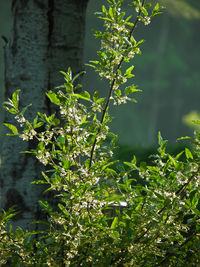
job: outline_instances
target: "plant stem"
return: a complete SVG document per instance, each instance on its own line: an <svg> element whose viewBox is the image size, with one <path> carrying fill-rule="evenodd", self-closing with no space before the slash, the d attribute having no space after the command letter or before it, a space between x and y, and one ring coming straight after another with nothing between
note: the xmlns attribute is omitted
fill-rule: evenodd
<svg viewBox="0 0 200 267"><path fill-rule="evenodd" d="M195 178L196 174L197 176L200 171L200 168L198 168L197 172L190 177L187 182L182 185L176 192L176 195L179 195L185 188L186 190L186 188L189 184L194 178Z"/></svg>
<svg viewBox="0 0 200 267"><path fill-rule="evenodd" d="M102 124L104 120L106 113L108 110L112 94L114 85L116 81L117 76L117 72L121 67L122 64L124 60L124 56L123 56L115 71L115 76L112 81L109 92L107 99L102 115L100 122ZM90 158L89 169L90 169L92 164L94 153L95 148L97 141L97 137L101 130L101 127L99 127L99 128L96 135L91 151ZM139 21L139 17L141 14L141 10L140 10L137 16L134 24L131 30L130 31L128 39L130 41L132 35ZM142 8L144 5L146 0L143 0L142 3ZM127 44L126 49L129 47L129 44Z"/></svg>

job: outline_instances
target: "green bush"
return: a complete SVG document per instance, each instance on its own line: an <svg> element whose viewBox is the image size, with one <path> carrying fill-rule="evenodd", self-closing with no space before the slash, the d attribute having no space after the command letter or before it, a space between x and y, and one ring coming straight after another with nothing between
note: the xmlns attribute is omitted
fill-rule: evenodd
<svg viewBox="0 0 200 267"><path fill-rule="evenodd" d="M20 227L14 232L9 224L9 219L15 215L14 210L10 210L1 214L0 227L0 261L7 266L184 266L197 266L200 262L200 241L199 237L200 231L199 217L200 213L199 187L200 155L199 149L200 141L200 134L195 134L194 138L190 139L191 149L185 147L181 152L172 155L166 151L167 141L163 140L159 132L159 146L150 163L142 161L138 164L135 155L130 161L120 162L113 157L113 150L118 137L109 131L109 105L114 104L119 104L134 100L131 95L138 91L135 85L125 86L126 80L135 77L132 73L134 66L125 68L125 64L141 53L140 48L142 41L137 42L133 36L136 28L140 23L149 24L152 17L160 13L159 4L153 5L143 0L126 1L137 13L136 18L129 17L121 10L123 0L108 0L107 6L102 6L102 12L98 13L100 19L104 20L105 32L96 31L95 36L101 40L101 48L98 52L99 60L90 62L90 66L103 78L109 80L108 98L101 98L97 90L92 96L87 92L78 93L76 81L79 75L73 77L71 69L66 72L62 72L65 81L63 86L47 92L47 96L58 108L59 112L48 116L39 112L33 122L29 122L25 116L25 108L21 111L19 105L19 89L15 92L5 105L6 109L13 114L19 123L19 127L9 124L4 124L12 131L12 135L18 136L26 141L33 139L37 141L35 149L27 152L32 154L49 169L42 173L43 179L34 183L47 184L49 190L53 191L58 200L58 208L52 207L45 201L39 201L47 215L46 230L35 232L23 231Z"/></svg>

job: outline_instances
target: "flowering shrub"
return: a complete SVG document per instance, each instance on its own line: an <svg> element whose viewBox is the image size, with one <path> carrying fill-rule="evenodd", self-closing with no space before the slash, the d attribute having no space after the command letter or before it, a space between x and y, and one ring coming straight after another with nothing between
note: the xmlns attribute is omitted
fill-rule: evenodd
<svg viewBox="0 0 200 267"><path fill-rule="evenodd" d="M5 104L5 108L14 115L19 124L19 127L6 123L5 125L12 131L12 135L18 136L26 141L33 139L37 141L36 147L30 151L41 163L48 167L42 174L43 180L35 182L49 185L47 190L52 190L58 198L58 208L53 207L46 201L40 201L41 206L48 215L47 229L39 232L24 232L20 227L15 231L6 228L10 218L15 215L12 209L7 212L1 213L0 226L0 256L1 262L13 266L148 266L182 266L187 263L191 266L197 266L200 261L199 217L200 213L199 186L200 156L199 148L200 142L200 134L195 134L191 151L187 148L177 155L171 155L166 151L167 141L164 141L159 132L159 148L150 165L142 163L138 166L135 156L131 162L120 163L112 157L113 151L117 138L109 129L111 118L109 114L109 108L112 103L118 105L129 101L133 101L132 94L139 91L135 85L125 86L127 80L134 77L132 73L134 66L126 68L126 63L133 59L135 55L140 54L140 46L143 41L135 41L134 32L137 26L141 23L148 26L152 17L160 13L159 4L154 5L144 0L126 1L132 10L136 10L136 18L126 16L125 12L121 11L123 0L107 0L107 6L102 6L102 11L96 14L104 21L104 32L96 31L95 36L101 40L101 48L98 52L99 60L90 62L89 66L99 73L101 78L108 80L109 85L107 98L102 98L97 90L92 96L86 91L78 92L79 85L76 81L81 73L74 77L70 68L66 72L61 72L64 77L64 84L53 91L48 91L47 96L58 108L56 112L50 116L39 112L33 122L27 120L25 114L26 108L20 110L19 103L19 96L20 90L17 90Z"/></svg>

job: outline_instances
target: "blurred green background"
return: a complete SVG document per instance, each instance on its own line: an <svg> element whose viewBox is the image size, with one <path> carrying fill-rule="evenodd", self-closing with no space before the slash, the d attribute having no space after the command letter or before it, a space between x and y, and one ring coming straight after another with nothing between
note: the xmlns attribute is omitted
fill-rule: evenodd
<svg viewBox="0 0 200 267"><path fill-rule="evenodd" d="M200 58L199 54L200 34L200 0L165 0L167 7L163 15L154 18L150 26L144 26L138 27L134 36L136 40L144 39L145 43L142 46L142 55L136 57L134 62L136 78L132 81L144 92L135 94L135 99L139 102L136 104L131 103L111 108L111 114L114 118L111 127L113 132L120 134L119 141L122 149L127 156L131 147L135 150L149 153L149 149L157 143L157 132L160 131L165 139L168 139L171 146L176 146L176 139L181 136L191 135L193 130L192 128L183 123L183 117L187 114L194 110L200 110L199 100L200 98L200 87L199 83L200 73ZM86 26L85 49L84 61L87 63L90 60L96 60L96 52L99 47L99 42L93 38L93 29L101 29L102 23L95 17L94 12L101 9L101 5L106 1L96 0L90 0L88 4ZM11 0L0 0L0 36L10 37L11 33L12 18L11 13ZM87 75L83 82L86 90L92 92L96 90L102 91L102 95L106 95L107 85L101 81L98 76L86 67ZM4 66L3 53L4 41L1 37L0 42L0 102L3 103L4 87ZM2 141L3 131L2 123L1 122L0 134L0 138ZM3 122L3 110L1 107L0 118ZM130 11L130 7L126 10Z"/></svg>

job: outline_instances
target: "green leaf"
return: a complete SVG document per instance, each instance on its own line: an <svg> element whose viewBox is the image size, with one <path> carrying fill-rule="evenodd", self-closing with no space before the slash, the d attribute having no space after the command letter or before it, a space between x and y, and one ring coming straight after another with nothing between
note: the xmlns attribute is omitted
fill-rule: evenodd
<svg viewBox="0 0 200 267"><path fill-rule="evenodd" d="M90 94L86 91L84 91L81 95L89 100L90 100Z"/></svg>
<svg viewBox="0 0 200 267"><path fill-rule="evenodd" d="M99 69L97 67L91 64L84 64L87 66L92 68L96 70Z"/></svg>
<svg viewBox="0 0 200 267"><path fill-rule="evenodd" d="M64 156L62 159L62 168L63 166L65 170L68 170L69 169L71 165L70 166L70 161L65 158Z"/></svg>
<svg viewBox="0 0 200 267"><path fill-rule="evenodd" d="M95 91L93 95L93 99L95 103L98 99L99 97L99 92L97 91Z"/></svg>
<svg viewBox="0 0 200 267"><path fill-rule="evenodd" d="M49 98L51 102L57 105L61 104L60 103L60 101L58 97L57 98L57 94L50 90L50 92L49 90L47 94L46 92L47 97Z"/></svg>
<svg viewBox="0 0 200 267"><path fill-rule="evenodd" d="M64 137L60 135L59 137L58 135L58 139L57 137L56 142L61 144L64 145L65 143L65 137Z"/></svg>
<svg viewBox="0 0 200 267"><path fill-rule="evenodd" d="M134 68L134 66L130 66L132 67L129 67L126 71L124 75L124 77L129 78L131 78L135 76L136 75L134 75L131 73Z"/></svg>
<svg viewBox="0 0 200 267"><path fill-rule="evenodd" d="M73 84L75 80L80 76L85 74L86 72L87 71L83 71L74 76L73 80L72 78L72 82Z"/></svg>
<svg viewBox="0 0 200 267"><path fill-rule="evenodd" d="M13 114L17 114L19 111L14 108L9 108L5 106L4 105L4 109L8 111L9 113Z"/></svg>
<svg viewBox="0 0 200 267"><path fill-rule="evenodd" d="M176 155L175 159L178 160L184 152L185 151L182 151Z"/></svg>
<svg viewBox="0 0 200 267"><path fill-rule="evenodd" d="M18 239L19 239L24 236L24 234L23 230L19 227L18 227L15 232L16 235Z"/></svg>
<svg viewBox="0 0 200 267"><path fill-rule="evenodd" d="M33 126L35 126L36 125L38 120L38 116L36 116L33 122Z"/></svg>
<svg viewBox="0 0 200 267"><path fill-rule="evenodd" d="M132 102L134 103L138 103L136 102L138 101L132 98L128 100Z"/></svg>
<svg viewBox="0 0 200 267"><path fill-rule="evenodd" d="M97 53L99 57L103 60L105 60L109 57L106 55L107 54L101 51L98 51Z"/></svg>
<svg viewBox="0 0 200 267"><path fill-rule="evenodd" d="M12 98L13 106L17 109L18 109L19 103L19 92L22 90L17 90L13 93Z"/></svg>
<svg viewBox="0 0 200 267"><path fill-rule="evenodd" d="M191 152L188 148L185 148L185 154L187 159L193 159L193 156Z"/></svg>
<svg viewBox="0 0 200 267"><path fill-rule="evenodd" d="M110 166L120 161L118 160L114 160L116 161L110 162L102 167L102 171L106 169Z"/></svg>
<svg viewBox="0 0 200 267"><path fill-rule="evenodd" d="M138 43L134 46L136 47L140 46L143 42L144 44L144 40L139 40L141 41L137 42Z"/></svg>
<svg viewBox="0 0 200 267"><path fill-rule="evenodd" d="M50 183L49 177L43 172L42 173L42 174L44 178L47 182L48 183Z"/></svg>
<svg viewBox="0 0 200 267"><path fill-rule="evenodd" d="M78 84L74 87L74 91L77 90L79 90L77 89L84 87L80 84Z"/></svg>
<svg viewBox="0 0 200 267"><path fill-rule="evenodd" d="M85 115L82 120L81 123L82 124L89 122L87 120L87 115Z"/></svg>
<svg viewBox="0 0 200 267"><path fill-rule="evenodd" d="M109 168L107 168L106 167L105 172L114 176L117 176L117 172L113 169Z"/></svg>
<svg viewBox="0 0 200 267"><path fill-rule="evenodd" d="M160 12L160 8L159 3L157 3L154 8L152 12L152 16L156 16L157 15L162 14L162 12Z"/></svg>
<svg viewBox="0 0 200 267"><path fill-rule="evenodd" d="M163 139L161 135L161 134L160 130L158 133L158 144L161 145L163 144Z"/></svg>
<svg viewBox="0 0 200 267"><path fill-rule="evenodd" d="M4 210L5 219L8 220L15 216L16 215L20 213L21 212L17 211L19 212L15 211L16 207L15 205L11 207L10 207L8 211L6 213Z"/></svg>
<svg viewBox="0 0 200 267"><path fill-rule="evenodd" d="M144 171L147 169L147 163L143 161L141 162L140 163L140 169Z"/></svg>
<svg viewBox="0 0 200 267"><path fill-rule="evenodd" d="M67 93L72 93L73 91L73 85L71 83L67 83L66 82L65 87ZM63 96L61 97L67 98L65 94L61 91L59 91L59 94Z"/></svg>
<svg viewBox="0 0 200 267"><path fill-rule="evenodd" d="M103 4L102 6L102 11L106 16L107 12L106 8Z"/></svg>
<svg viewBox="0 0 200 267"><path fill-rule="evenodd" d="M134 155L132 160L131 163L136 164L137 162L136 156Z"/></svg>
<svg viewBox="0 0 200 267"><path fill-rule="evenodd" d="M119 221L118 217L115 217L111 225L110 229L115 229L117 226Z"/></svg>
<svg viewBox="0 0 200 267"><path fill-rule="evenodd" d="M189 195L190 200L192 203L192 201L195 196L197 192L196 188L195 190L192 190Z"/></svg>
<svg viewBox="0 0 200 267"><path fill-rule="evenodd" d="M114 18L114 14L113 9L111 6L109 9L109 14L111 18Z"/></svg>
<svg viewBox="0 0 200 267"><path fill-rule="evenodd" d="M117 141L119 137L119 135L116 135L111 133L110 135L112 136L111 146L114 147L115 146Z"/></svg>
<svg viewBox="0 0 200 267"><path fill-rule="evenodd" d="M104 102L105 98L100 98L95 102L98 104L102 104Z"/></svg>
<svg viewBox="0 0 200 267"><path fill-rule="evenodd" d="M191 137L187 136L183 137L181 137L177 139L177 141L181 140L185 140L192 139Z"/></svg>
<svg viewBox="0 0 200 267"><path fill-rule="evenodd" d="M18 134L18 130L14 125L6 123L3 124L10 129L13 133L14 134Z"/></svg>
<svg viewBox="0 0 200 267"><path fill-rule="evenodd" d="M66 215L68 215L68 214L65 207L60 203L59 202L58 206L61 211Z"/></svg>
<svg viewBox="0 0 200 267"><path fill-rule="evenodd" d="M153 11L157 11L155 12L159 11L159 3L157 3L154 8Z"/></svg>
<svg viewBox="0 0 200 267"><path fill-rule="evenodd" d="M25 115L24 114L29 107L33 105L31 104L27 105L29 106L24 107L20 113L21 115Z"/></svg>
<svg viewBox="0 0 200 267"><path fill-rule="evenodd" d="M102 32L100 31L95 30L94 32L94 36L99 39L103 38L102 37ZM91 62L91 61L90 60L90 62Z"/></svg>
<svg viewBox="0 0 200 267"><path fill-rule="evenodd" d="M44 122L38 122L38 116L34 119L33 126L34 129L39 128L43 125L44 125Z"/></svg>
<svg viewBox="0 0 200 267"><path fill-rule="evenodd" d="M142 6L140 8L142 12L145 16L148 16L148 12L147 9Z"/></svg>
<svg viewBox="0 0 200 267"><path fill-rule="evenodd" d="M101 63L98 61L89 61L92 63L97 65Z"/></svg>
<svg viewBox="0 0 200 267"><path fill-rule="evenodd" d="M118 89L114 91L114 94L118 96L119 98L121 95L121 91L122 90Z"/></svg>
<svg viewBox="0 0 200 267"><path fill-rule="evenodd" d="M46 114L43 114L39 112L36 114L38 114L42 121L47 123L48 125L50 123L49 119Z"/></svg>
<svg viewBox="0 0 200 267"><path fill-rule="evenodd" d="M39 200L39 204L47 211L50 213L52 212L52 208L48 202L46 201Z"/></svg>
<svg viewBox="0 0 200 267"><path fill-rule="evenodd" d="M126 87L124 93L125 91L125 95L129 95L135 92L141 92L141 90L136 88L136 86L135 85L131 85L131 86Z"/></svg>
<svg viewBox="0 0 200 267"><path fill-rule="evenodd" d="M32 129L32 126L30 122L26 120L26 128L25 130L27 130L27 129L30 130Z"/></svg>
<svg viewBox="0 0 200 267"><path fill-rule="evenodd" d="M121 13L118 17L118 22L121 22L126 14L124 13L126 12L121 12ZM125 22L129 22L127 21L133 16L129 16L131 17L127 18Z"/></svg>
<svg viewBox="0 0 200 267"><path fill-rule="evenodd" d="M171 155L168 155L169 158L171 162L175 167L176 165L176 163L174 159Z"/></svg>
<svg viewBox="0 0 200 267"><path fill-rule="evenodd" d="M162 200L166 198L162 195L156 192L153 193L158 197L158 198Z"/></svg>
<svg viewBox="0 0 200 267"><path fill-rule="evenodd" d="M48 182L43 180L39 180L31 182L31 184L37 184L35 185L42 184L48 184Z"/></svg>
<svg viewBox="0 0 200 267"><path fill-rule="evenodd" d="M138 168L134 162L123 162L124 164L128 166L134 170L138 170Z"/></svg>
<svg viewBox="0 0 200 267"><path fill-rule="evenodd" d="M56 119L53 119L52 124L55 126L59 126L60 124L60 120L58 118L54 118Z"/></svg>
<svg viewBox="0 0 200 267"><path fill-rule="evenodd" d="M10 101L4 101L3 103L6 105L13 106L12 100L11 99L7 99Z"/></svg>
<svg viewBox="0 0 200 267"><path fill-rule="evenodd" d="M38 143L37 148L39 150L44 151L45 147L45 145L43 141L42 141Z"/></svg>
<svg viewBox="0 0 200 267"><path fill-rule="evenodd" d="M71 94L72 98L73 97L79 98L84 100L89 101L91 102L90 95L87 91L82 92L84 93L78 94Z"/></svg>
<svg viewBox="0 0 200 267"><path fill-rule="evenodd" d="M67 74L69 77L71 81L72 79L72 72L71 67L68 67L68 71Z"/></svg>
<svg viewBox="0 0 200 267"><path fill-rule="evenodd" d="M129 21L132 17L133 16L131 16L127 17L127 19L125 21L125 23Z"/></svg>
<svg viewBox="0 0 200 267"><path fill-rule="evenodd" d="M72 79L72 75L70 67L68 70L68 73L66 73L62 71L59 72L64 75L66 82L70 83Z"/></svg>
<svg viewBox="0 0 200 267"><path fill-rule="evenodd" d="M85 163L85 167L89 169L90 163L90 159L88 159L90 158L86 159L84 163Z"/></svg>
<svg viewBox="0 0 200 267"><path fill-rule="evenodd" d="M200 125L200 120L192 120L193 123Z"/></svg>

